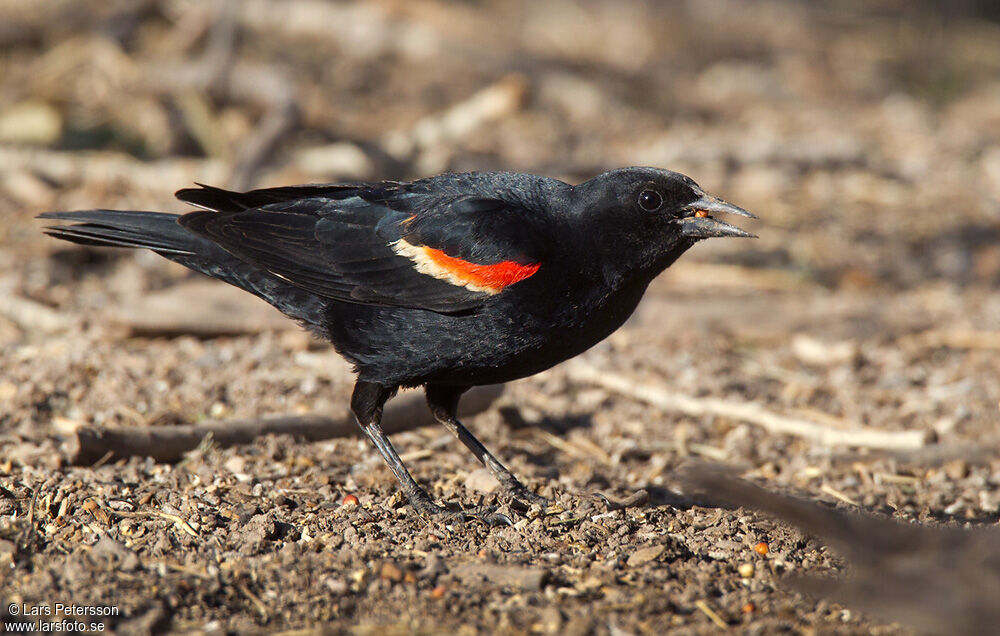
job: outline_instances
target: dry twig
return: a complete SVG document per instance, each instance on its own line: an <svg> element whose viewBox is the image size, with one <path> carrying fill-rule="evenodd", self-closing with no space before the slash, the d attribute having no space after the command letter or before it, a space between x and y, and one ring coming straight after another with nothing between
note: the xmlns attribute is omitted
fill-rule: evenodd
<svg viewBox="0 0 1000 636"><path fill-rule="evenodd" d="M44 333L51 333L68 330L76 322L53 309L34 301L8 293L0 299L0 317L6 318L25 330L36 331Z"/></svg>
<svg viewBox="0 0 1000 636"><path fill-rule="evenodd" d="M664 410L680 411L691 416L713 415L750 422L761 426L772 433L795 435L821 444L890 449L908 449L921 447L929 443L931 435L930 431L892 431L856 427L841 429L824 426L811 421L786 416L769 411L759 404L751 402L696 397L637 383L623 376L600 370L580 362L568 365L567 374L572 380L597 385L609 390L640 400Z"/></svg>
<svg viewBox="0 0 1000 636"><path fill-rule="evenodd" d="M158 461L174 461L181 458L184 453L197 447L206 436L211 435L215 444L221 447L249 443L259 436L270 434L287 434L313 441L358 435L359 431L352 414L346 409L334 416L277 416L246 420L212 421L196 425L138 427L134 428L83 428L76 431L65 441L65 452L71 464L89 464L109 451L113 451L116 457L149 456ZM389 402L383 416L383 429L390 434L435 424L421 393L409 393ZM470 416L486 410L503 391L503 384L472 388L463 398L459 411L460 416Z"/></svg>
<svg viewBox="0 0 1000 636"><path fill-rule="evenodd" d="M729 625L720 617L718 613L711 609L705 601L701 599L695 600L695 606L701 611L718 627L722 629L728 629Z"/></svg>
<svg viewBox="0 0 1000 636"><path fill-rule="evenodd" d="M1000 332L996 331L966 330L938 330L934 329L900 339L901 343L922 348L936 348L945 347L955 349L972 349L995 350L1000 349Z"/></svg>

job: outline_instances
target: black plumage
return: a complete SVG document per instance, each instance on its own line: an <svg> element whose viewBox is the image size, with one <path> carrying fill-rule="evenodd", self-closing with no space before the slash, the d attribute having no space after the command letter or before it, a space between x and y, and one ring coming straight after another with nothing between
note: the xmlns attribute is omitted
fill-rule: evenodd
<svg viewBox="0 0 1000 636"><path fill-rule="evenodd" d="M448 174L416 181L281 187L238 193L207 186L178 191L178 198L205 210L182 215L102 210L48 213L43 218L74 222L45 229L55 237L89 245L148 248L186 266L254 293L331 342L359 373L351 405L361 425L390 466L411 502L424 512L440 512L405 470L378 424L383 403L401 386L424 386L434 416L461 439L517 499L537 501L454 417L460 393L475 385L508 381L536 373L588 349L620 326L634 310L650 281L697 241L710 236L752 236L713 217L711 213L751 214L706 194L687 176L652 168L628 168L608 172L576 186L537 176L504 172Z"/></svg>

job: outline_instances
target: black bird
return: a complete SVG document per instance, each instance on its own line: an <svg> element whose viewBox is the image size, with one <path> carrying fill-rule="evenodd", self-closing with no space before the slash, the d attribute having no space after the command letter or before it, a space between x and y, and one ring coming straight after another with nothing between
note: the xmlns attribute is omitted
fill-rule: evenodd
<svg viewBox="0 0 1000 636"><path fill-rule="evenodd" d="M753 217L749 212L708 195L689 177L662 169L636 167L609 171L574 187L556 179L507 172L446 174L415 181L279 187L239 193L208 186L179 190L177 198L205 210L180 215L151 212L101 210L44 213L40 218L75 222L45 228L51 236L82 244L150 249L175 262L253 293L329 341L354 367L358 375L350 403L359 425L388 464L413 507L423 513L444 513L410 475L379 425L384 404L401 387L424 386L431 413L477 456L515 500L525 503L545 501L525 488L455 417L460 396L472 386L510 381L537 373L586 350L613 332L630 316L651 280L699 240L709 237L754 236L711 216L717 212Z"/></svg>

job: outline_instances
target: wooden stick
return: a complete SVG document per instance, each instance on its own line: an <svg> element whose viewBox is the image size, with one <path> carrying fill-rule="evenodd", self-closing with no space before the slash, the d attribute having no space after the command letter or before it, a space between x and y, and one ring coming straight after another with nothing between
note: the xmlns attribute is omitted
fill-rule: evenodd
<svg viewBox="0 0 1000 636"><path fill-rule="evenodd" d="M211 421L195 425L138 427L134 428L81 428L70 435L63 446L69 463L79 465L92 464L110 451L117 458L132 456L148 456L158 461L177 461L186 452L196 448L207 435L212 435L213 441L221 447L250 443L257 437L268 434L289 434L311 441L359 435L360 431L349 410L345 407L341 412L331 416L273 416L260 418ZM435 424L422 393L412 392L393 399L386 406L382 422L383 429L390 434ZM459 416L469 417L485 410L503 393L503 385L490 385L474 388L465 394L460 404Z"/></svg>
<svg viewBox="0 0 1000 636"><path fill-rule="evenodd" d="M75 324L74 320L51 308L29 299L5 292L0 300L0 316L8 319L25 331L36 331L44 333L52 333L67 330Z"/></svg>
<svg viewBox="0 0 1000 636"><path fill-rule="evenodd" d="M886 449L912 449L927 445L934 435L929 431L891 431L853 426L849 428L833 428L802 419L785 416L769 411L759 404L750 402L725 400L717 398L701 398L665 390L654 386L638 384L626 377L600 370L580 362L568 365L567 374L573 381L593 384L620 394L637 399L665 410L682 412L694 416L715 415L757 424L772 433L794 435L823 444Z"/></svg>
<svg viewBox="0 0 1000 636"><path fill-rule="evenodd" d="M902 344L926 348L948 347L954 349L976 349L995 350L1000 349L1000 331L962 330L936 330L932 329L915 335L901 338L897 341Z"/></svg>

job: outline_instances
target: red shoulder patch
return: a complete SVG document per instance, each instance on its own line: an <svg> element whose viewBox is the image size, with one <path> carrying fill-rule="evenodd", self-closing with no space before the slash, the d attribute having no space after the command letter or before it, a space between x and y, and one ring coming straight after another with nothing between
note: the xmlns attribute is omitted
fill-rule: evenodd
<svg viewBox="0 0 1000 636"><path fill-rule="evenodd" d="M449 256L442 251L434 248L424 247L424 251L428 258L441 268L446 270L463 282L467 286L482 287L497 293L507 286L523 280L533 275L540 267L540 263L524 264L508 261L487 265L476 264L457 258Z"/></svg>
<svg viewBox="0 0 1000 636"><path fill-rule="evenodd" d="M419 272L474 291L496 294L508 286L528 278L537 272L540 267L540 263L525 264L509 261L486 265L473 263L459 258L449 256L441 250L425 246L413 246L402 239L392 245L396 252L411 259Z"/></svg>

